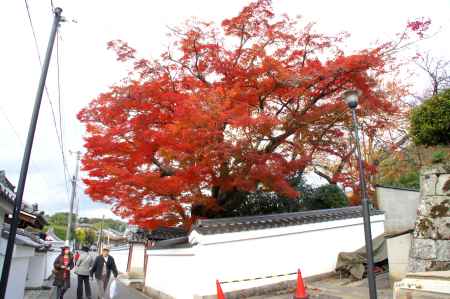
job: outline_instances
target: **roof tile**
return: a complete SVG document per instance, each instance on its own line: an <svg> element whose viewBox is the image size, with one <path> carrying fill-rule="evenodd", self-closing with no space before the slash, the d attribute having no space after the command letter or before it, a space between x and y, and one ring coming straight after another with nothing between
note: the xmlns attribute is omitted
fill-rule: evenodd
<svg viewBox="0 0 450 299"><path fill-rule="evenodd" d="M337 220L341 220L362 217L362 210L360 206L356 207L350 207L334 209L308 211L302 212L276 214L242 217L199 220L194 226L193 230L197 231L198 233L206 235L245 231L258 230L269 228L273 228L323 222ZM379 210L371 209L371 215L379 215L384 213Z"/></svg>

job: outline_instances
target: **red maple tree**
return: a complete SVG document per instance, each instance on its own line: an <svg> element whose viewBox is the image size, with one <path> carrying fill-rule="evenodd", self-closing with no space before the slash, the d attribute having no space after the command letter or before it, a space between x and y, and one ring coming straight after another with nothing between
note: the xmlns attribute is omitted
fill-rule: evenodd
<svg viewBox="0 0 450 299"><path fill-rule="evenodd" d="M398 90L385 88L386 74L398 67L395 58L396 50L409 41L405 32L401 42L388 42L350 54L346 53L340 48L348 35L342 34L331 36L316 32L312 23L302 24L301 20L274 16L270 0L259 0L245 7L236 17L224 20L219 28L211 23L191 21L172 31L173 44L159 59L151 60L137 57L136 51L121 41L111 41L108 46L117 52L119 61L132 62L133 69L128 78L101 94L79 113L78 118L86 124L87 132L83 165L89 176L84 181L88 187L87 192L93 199L112 204L116 213L141 226L152 228L162 225L183 225L188 228L193 220L191 209L194 204L217 212L240 191L253 191L260 187L294 198L297 192L286 182L288 177L319 163L324 157L341 165L333 175L333 181L346 183L355 174L342 171L352 159L351 122L349 111L341 97L343 91L350 88L360 90L362 94L358 114L365 123L366 133L392 127L392 118L401 113L400 101L397 95ZM420 23L409 29L421 32Z"/></svg>

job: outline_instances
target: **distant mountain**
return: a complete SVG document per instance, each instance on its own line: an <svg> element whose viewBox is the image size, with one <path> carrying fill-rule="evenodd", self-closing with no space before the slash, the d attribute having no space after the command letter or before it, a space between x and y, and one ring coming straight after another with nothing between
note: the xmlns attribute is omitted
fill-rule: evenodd
<svg viewBox="0 0 450 299"><path fill-rule="evenodd" d="M56 236L61 239L64 240L66 236L66 232L68 223L68 212L59 212L46 217L49 223L47 227L51 227ZM103 229L110 230L119 233L119 234L124 233L128 226L128 224L124 222L117 220L106 218L103 221ZM82 217L78 219L79 227L99 231L102 225L102 218L92 218ZM72 223L75 223L75 219L72 219Z"/></svg>

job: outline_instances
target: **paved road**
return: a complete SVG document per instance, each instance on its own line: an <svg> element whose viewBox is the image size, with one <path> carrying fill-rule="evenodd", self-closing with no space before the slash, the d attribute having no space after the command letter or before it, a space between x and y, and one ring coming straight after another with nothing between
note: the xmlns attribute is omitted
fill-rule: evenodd
<svg viewBox="0 0 450 299"><path fill-rule="evenodd" d="M134 289L130 288L126 286L118 280L118 285L117 283L118 289L118 296L113 299L117 299L149 299L151 298L144 295L138 291ZM77 285L76 276L72 274L71 287L68 291L64 297L64 299L76 299L76 291ZM95 281L91 281L92 297L93 299L97 299L97 287Z"/></svg>

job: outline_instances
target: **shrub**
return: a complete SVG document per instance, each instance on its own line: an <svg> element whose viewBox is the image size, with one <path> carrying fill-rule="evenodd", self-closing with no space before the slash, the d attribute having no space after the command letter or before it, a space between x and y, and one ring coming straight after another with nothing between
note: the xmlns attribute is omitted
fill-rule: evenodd
<svg viewBox="0 0 450 299"><path fill-rule="evenodd" d="M432 163L440 163L447 159L447 153L443 151L440 150L438 151L433 152L432 157Z"/></svg>
<svg viewBox="0 0 450 299"><path fill-rule="evenodd" d="M428 146L437 145L450 145L450 88L434 96L427 100L421 105L413 109L411 116L411 130L410 132L415 144Z"/></svg>

